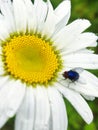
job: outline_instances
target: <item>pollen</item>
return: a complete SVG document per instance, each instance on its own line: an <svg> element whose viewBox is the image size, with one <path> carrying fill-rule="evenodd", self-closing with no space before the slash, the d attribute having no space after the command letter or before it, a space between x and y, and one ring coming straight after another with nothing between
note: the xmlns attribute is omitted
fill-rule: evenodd
<svg viewBox="0 0 98 130"><path fill-rule="evenodd" d="M17 78L27 83L32 84L41 84L45 83L46 84L50 81L55 77L55 73L58 71L60 64L58 56L56 52L52 46L49 41L46 41L39 37L34 35L21 35L17 36L13 36L13 38L12 38L3 45L3 49L4 65L7 73L11 75L15 78Z"/></svg>

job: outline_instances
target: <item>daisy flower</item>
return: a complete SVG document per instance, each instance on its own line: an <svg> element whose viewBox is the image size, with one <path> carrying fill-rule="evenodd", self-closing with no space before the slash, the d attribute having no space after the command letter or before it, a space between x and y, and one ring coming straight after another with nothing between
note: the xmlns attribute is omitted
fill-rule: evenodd
<svg viewBox="0 0 98 130"><path fill-rule="evenodd" d="M85 100L92 100L96 97L98 97L98 79L93 74L83 69L98 69L98 55L92 53L92 51L87 49L87 47L94 47L97 45L96 41L98 37L94 33L84 32L85 28L86 29L91 25L89 21L84 19L78 19L67 25L70 15L70 11L71 5L69 0L62 1L56 9L54 9L50 1L45 2L42 0L35 0L34 3L29 0L0 0L0 129L8 120L8 119L16 115L15 124L15 130L66 130L68 121L67 117L66 108L65 104L63 100L63 96L68 99L73 106L85 121L89 124L93 119L93 115L91 110ZM64 77L64 73L77 68L81 68L84 70L80 73L77 72L78 78L76 81L72 82L70 78Z"/></svg>

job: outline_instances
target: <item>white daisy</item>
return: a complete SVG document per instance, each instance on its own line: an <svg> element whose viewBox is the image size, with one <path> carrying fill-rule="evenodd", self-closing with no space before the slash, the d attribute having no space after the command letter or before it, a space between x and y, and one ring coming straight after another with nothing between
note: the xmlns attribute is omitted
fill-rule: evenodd
<svg viewBox="0 0 98 130"><path fill-rule="evenodd" d="M93 117L91 110L88 105L84 99L92 100L96 97L98 97L98 79L92 74L85 70L79 74L79 80L84 79L85 83L83 84L77 81L69 83L70 79L63 78L63 73L70 70L74 68L80 67L84 69L98 69L98 56L91 51L86 48L89 47L95 47L97 43L96 44L97 37L92 33L87 32L83 33L84 30L90 26L90 22L88 20L82 19L75 20L75 21L68 25L67 25L70 15L70 9L71 7L69 0L64 1L54 10L49 0L46 3L42 0L35 0L33 4L30 0L0 0L0 128L6 123L8 119L16 114L15 126L15 130L67 130L67 121L66 107L63 100L63 96L67 98L75 108L82 117L88 124L92 121Z"/></svg>

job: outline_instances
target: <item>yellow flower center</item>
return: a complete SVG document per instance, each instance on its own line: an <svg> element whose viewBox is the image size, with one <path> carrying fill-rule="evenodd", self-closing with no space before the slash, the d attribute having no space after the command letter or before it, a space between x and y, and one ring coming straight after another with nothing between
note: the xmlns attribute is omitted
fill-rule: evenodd
<svg viewBox="0 0 98 130"><path fill-rule="evenodd" d="M58 70L60 65L58 56L56 52L50 43L51 42L45 42L47 41L43 40L37 36L33 35L22 35L18 36L14 36L10 41L5 43L3 46L3 50L4 62L6 70L7 73L15 77L16 78L18 78L27 83L32 84L37 84L35 83L41 84L45 83L46 84L55 77L55 74Z"/></svg>

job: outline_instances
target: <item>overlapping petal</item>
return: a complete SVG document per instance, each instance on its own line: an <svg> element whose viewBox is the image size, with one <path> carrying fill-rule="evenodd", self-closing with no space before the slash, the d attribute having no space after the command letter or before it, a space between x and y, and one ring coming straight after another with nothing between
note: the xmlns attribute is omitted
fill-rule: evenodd
<svg viewBox="0 0 98 130"><path fill-rule="evenodd" d="M36 114L35 116L35 112L36 111L35 104L36 106L35 102L36 104L35 97L35 96L33 88L31 86L27 88L26 89L26 93L22 103L21 104L21 105L18 111L17 111L15 123L15 130L23 130L21 129L25 130L29 129L27 130L33 130L34 126L34 122Z"/></svg>
<svg viewBox="0 0 98 130"><path fill-rule="evenodd" d="M72 68L79 67L87 69L98 69L98 55L96 54L82 53L74 53L67 55L63 56L64 61L64 65L67 67Z"/></svg>
<svg viewBox="0 0 98 130"><path fill-rule="evenodd" d="M65 105L62 97L60 93L55 89L50 87L51 88L48 88L49 99L50 103L51 110L52 120L52 125L51 123L52 127L52 130L61 130L59 129L66 130L67 128L68 123L67 119L67 115Z"/></svg>
<svg viewBox="0 0 98 130"><path fill-rule="evenodd" d="M78 93L67 88L62 86L63 85L57 84L57 87L59 91L63 94L65 98L69 100L70 102L80 115L88 124L92 122L93 118L93 115L91 110L86 102L79 93Z"/></svg>
<svg viewBox="0 0 98 130"><path fill-rule="evenodd" d="M84 19L79 19L72 22L72 23L68 25L63 28L56 34L52 36L53 41L55 42L54 45L56 45L58 49L62 49L67 47L65 46L67 46L71 43L70 42L72 43L81 33L91 25L89 21Z"/></svg>
<svg viewBox="0 0 98 130"><path fill-rule="evenodd" d="M54 11L54 12L57 17L57 22L55 30L54 34L55 33L56 34L58 32L67 24L70 17L71 9L71 4L70 0L64 0Z"/></svg>
<svg viewBox="0 0 98 130"><path fill-rule="evenodd" d="M18 33L21 32L25 33L27 28L27 17L26 6L23 1L24 0L13 0L13 8L14 18L15 22L16 30ZM21 8L22 6L22 10Z"/></svg>
<svg viewBox="0 0 98 130"><path fill-rule="evenodd" d="M6 28L8 28L10 34L11 33L15 31L15 24L13 12L12 2L9 0L0 0L0 7L4 20L5 20Z"/></svg>
<svg viewBox="0 0 98 130"><path fill-rule="evenodd" d="M84 49L88 47L95 47L97 44L96 40L98 39L98 38L95 34L86 32L87 33L83 33L78 36L77 37L77 38L73 40L73 41L68 44L69 45L65 47L65 52L64 50L63 54L67 54L72 53L77 51L81 51L79 50Z"/></svg>
<svg viewBox="0 0 98 130"><path fill-rule="evenodd" d="M0 125L0 129L4 124L9 119L7 118L13 117L16 113L24 97L25 91L25 86L22 85L20 81L15 81L17 82L13 81L8 81L8 82L4 84L0 91L0 122L1 120Z"/></svg>
<svg viewBox="0 0 98 130"><path fill-rule="evenodd" d="M49 130L50 124L50 110L51 112L50 107L47 91L47 89L42 87L42 89L39 85L38 88L36 90L36 98L35 96L36 104L35 119L34 129L37 130Z"/></svg>

